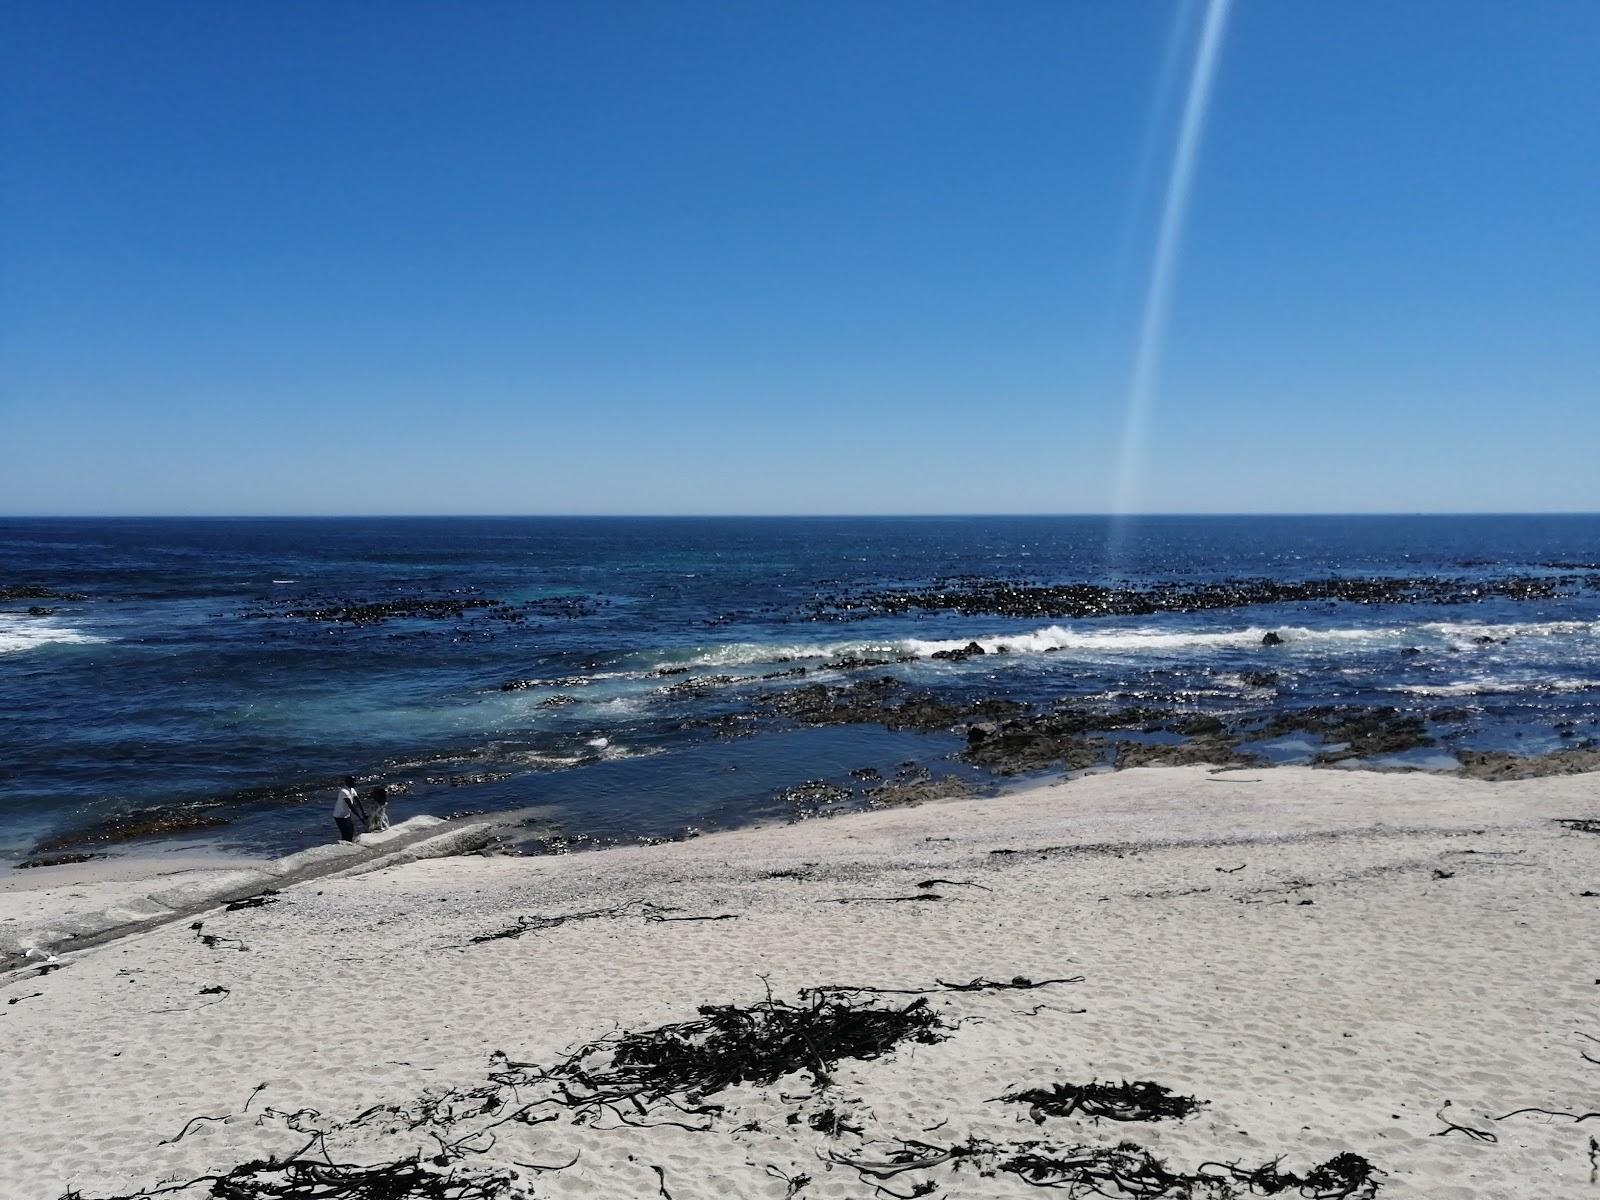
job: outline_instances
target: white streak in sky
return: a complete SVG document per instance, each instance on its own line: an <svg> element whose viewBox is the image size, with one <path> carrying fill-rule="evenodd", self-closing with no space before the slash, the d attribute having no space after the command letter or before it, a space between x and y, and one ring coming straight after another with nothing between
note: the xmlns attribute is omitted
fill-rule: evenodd
<svg viewBox="0 0 1600 1200"><path fill-rule="evenodd" d="M1140 324L1126 412L1112 513L1119 517L1130 513L1137 503L1142 463L1161 350L1164 344L1182 234L1231 0L1208 0L1171 164ZM1113 531L1113 542L1120 540L1120 531Z"/></svg>

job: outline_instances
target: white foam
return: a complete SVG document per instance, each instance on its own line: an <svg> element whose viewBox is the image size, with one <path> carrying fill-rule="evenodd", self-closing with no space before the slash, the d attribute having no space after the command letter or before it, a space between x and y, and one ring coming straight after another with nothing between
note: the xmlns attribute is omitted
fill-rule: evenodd
<svg viewBox="0 0 1600 1200"><path fill-rule="evenodd" d="M1131 653L1175 654L1195 650L1259 647L1269 631L1289 644L1393 644L1406 631L1393 628L1332 628L1249 626L1241 629L1178 631L1155 627L1121 628L1077 628L1053 625L1039 629L1012 634L930 639L788 643L739 642L705 648L656 660L660 667L717 668L855 658L897 658L910 655L926 658L937 652L959 650L975 642L989 655L1003 647L1012 654L1034 654L1072 650L1090 653L1124 654Z"/></svg>
<svg viewBox="0 0 1600 1200"><path fill-rule="evenodd" d="M1014 653L1041 653L1073 650L1093 654L1155 653L1170 654L1194 650L1260 647L1268 632L1277 635L1284 643L1353 642L1389 641L1395 636L1395 631L1386 629L1335 629L1317 630L1301 627L1247 627L1243 629L1214 631L1178 631L1156 628L1078 630L1057 625L1022 634L942 641L911 640L904 644L909 652L924 655L963 648L974 640L990 655L1002 647Z"/></svg>
<svg viewBox="0 0 1600 1200"><path fill-rule="evenodd" d="M1515 637L1600 637L1600 621L1580 621L1568 620L1530 623L1504 623L1442 622L1425 624L1418 627L1421 631L1460 643L1470 643L1476 638L1489 637L1497 641Z"/></svg>
<svg viewBox="0 0 1600 1200"><path fill-rule="evenodd" d="M0 614L0 654L21 652L52 644L98 644L108 640L60 624L48 618L13 614Z"/></svg>
<svg viewBox="0 0 1600 1200"><path fill-rule="evenodd" d="M937 652L959 650L975 642L989 655L1002 648L1017 655L1072 651L1089 656L1143 654L1174 656L1196 651L1257 648L1270 632L1286 645L1319 648L1400 646L1430 636L1465 646L1480 637L1504 638L1544 636L1600 637L1600 621L1555 621L1523 624L1430 623L1413 626L1340 627L1315 629L1301 626L1252 626L1221 630L1176 630L1156 626L1111 628L1057 624L1021 633L932 639L790 643L739 642L699 648L651 660L658 666L716 669L791 661L809 663L846 658L895 658L910 655L926 658Z"/></svg>
<svg viewBox="0 0 1600 1200"><path fill-rule="evenodd" d="M1575 692L1600 689L1600 682L1578 679L1527 680L1479 679L1432 685L1402 685L1390 687L1384 690L1419 697L1452 697L1539 692Z"/></svg>

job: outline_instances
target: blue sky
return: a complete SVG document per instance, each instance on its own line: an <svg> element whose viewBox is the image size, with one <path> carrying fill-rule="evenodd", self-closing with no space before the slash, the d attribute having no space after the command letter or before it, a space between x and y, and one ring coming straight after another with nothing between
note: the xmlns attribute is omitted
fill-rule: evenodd
<svg viewBox="0 0 1600 1200"><path fill-rule="evenodd" d="M1102 512L1111 506L1146 278L1200 7L1163 3L349 3L26 2L0 12L0 513L681 513ZM1234 0L1188 212L1136 505L1147 511L1600 510L1600 4Z"/></svg>

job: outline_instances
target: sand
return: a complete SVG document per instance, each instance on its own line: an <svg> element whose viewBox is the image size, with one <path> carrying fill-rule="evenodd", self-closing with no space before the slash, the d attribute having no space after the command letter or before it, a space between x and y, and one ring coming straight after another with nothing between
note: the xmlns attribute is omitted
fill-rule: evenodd
<svg viewBox="0 0 1600 1200"><path fill-rule="evenodd" d="M502 1125L457 1167L515 1167L526 1196L868 1198L875 1182L827 1156L882 1160L897 1137L948 1147L969 1137L1104 1146L1130 1139L1184 1171L1207 1161L1269 1162L1297 1171L1349 1151L1382 1169L1380 1197L1600 1197L1591 1138L1599 1129L1600 1071L1600 980L1600 896L1599 834L1564 828L1555 817L1600 817L1600 778L1580 776L1502 783L1330 770L1227 771L1179 768L1125 771L1010 794L708 836L692 842L559 857L438 859L289 889L269 907L205 915L203 931L232 939L208 948L184 922L65 957L61 970L12 978L0 990L0 1195L36 1199L122 1195L303 1148L309 1135L380 1104L414 1108L420 1097L485 1083L494 1052L547 1064L588 1038L693 1018L698 1004L753 1002L822 983L920 989L940 980L1083 977L1039 990L932 994L929 1001L956 1027L938 1044L904 1044L881 1059L842 1062L822 1090L805 1073L716 1095L724 1110L708 1132L558 1121ZM1207 1103L1184 1121L1109 1123L1074 1116L1033 1123L1021 1107L992 1100L1021 1086L1149 1078ZM335 1161L371 1163L440 1148L430 1133L381 1116L325 1139ZM1018 1177L947 1165L882 1181L895 1192L968 1197L1039 1195ZM633 900L731 920L658 922L620 915L472 945L471 938L530 918L599 909ZM832 1137L809 1121L829 1109L860 1130ZM835 904L833 898L919 894L945 901ZM1445 1132L1447 1120L1497 1136L1493 1142ZM1526 1106L1573 1114L1493 1118ZM492 1122L486 1115L451 1127L452 1139Z"/></svg>

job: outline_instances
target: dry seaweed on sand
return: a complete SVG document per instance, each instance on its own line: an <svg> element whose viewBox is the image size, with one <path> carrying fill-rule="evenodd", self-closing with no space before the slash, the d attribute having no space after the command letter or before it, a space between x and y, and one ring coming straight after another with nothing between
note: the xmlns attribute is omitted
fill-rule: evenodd
<svg viewBox="0 0 1600 1200"><path fill-rule="evenodd" d="M470 938L469 944L475 945L497 940L519 938L527 934L544 932L572 922L639 916L649 922L690 921L717 921L737 919L735 914L676 916L677 909L643 900L633 899L611 907L549 917L537 916L522 916L517 918L517 924Z"/></svg>
<svg viewBox="0 0 1600 1200"><path fill-rule="evenodd" d="M866 1180L880 1181L950 1165L955 1169L970 1164L983 1174L1011 1174L1034 1187L1058 1189L1073 1197L1115 1196L1146 1200L1226 1200L1249 1195L1299 1196L1307 1200L1368 1200L1376 1195L1381 1172L1362 1156L1346 1152L1315 1166L1304 1175L1281 1170L1281 1158L1250 1168L1234 1163L1207 1161L1190 1171L1174 1171L1138 1145L1056 1147L1044 1142L996 1143L974 1138L948 1147L915 1141L899 1141L882 1158L872 1159L827 1151L825 1157L834 1164L852 1167ZM891 1192L879 1182L879 1190L900 1197L926 1195L936 1189L923 1182L908 1193Z"/></svg>
<svg viewBox="0 0 1600 1200"><path fill-rule="evenodd" d="M432 1169L416 1156L370 1165L344 1164L305 1156L310 1147L282 1161L269 1158L242 1164L221 1175L209 1175L101 1200L138 1200L183 1192L210 1184L204 1195L220 1200L516 1200L531 1194L518 1185L515 1171L500 1169ZM79 1191L68 1191L59 1200L89 1200Z"/></svg>
<svg viewBox="0 0 1600 1200"><path fill-rule="evenodd" d="M1030 990L1060 984L1074 984L1084 982L1085 976L1053 978L1035 981L1019 975L1008 981L994 981L981 976L965 983L953 983L935 979L935 986L927 988L883 988L865 985L826 985L802 989L800 995L804 997L810 996L871 994L884 995L927 995L939 992L968 992Z"/></svg>
<svg viewBox="0 0 1600 1200"><path fill-rule="evenodd" d="M261 893L229 902L225 907L225 911L230 912L261 907L278 902L279 892L275 889L267 889Z"/></svg>
<svg viewBox="0 0 1600 1200"><path fill-rule="evenodd" d="M949 1027L922 997L903 1006L863 1003L832 994L803 994L799 1005L768 997L748 1007L733 1004L700 1006L699 1018L642 1031L613 1034L582 1046L553 1068L507 1061L492 1077L497 1083L519 1089L542 1083L555 1085L559 1104L594 1115L607 1109L626 1122L628 1110L642 1116L650 1105L682 1097L690 1112L713 1113L717 1107L703 1105L703 1099L740 1084L766 1085L795 1072L809 1072L817 1086L826 1085L840 1060L877 1058L906 1041L929 1043L940 1041Z"/></svg>
<svg viewBox="0 0 1600 1200"><path fill-rule="evenodd" d="M1206 1103L1193 1097L1176 1094L1164 1085L1148 1080L1114 1083L1093 1081L1083 1084L1062 1083L1016 1091L997 1098L1001 1102L1028 1104L1030 1117L1037 1123L1043 1123L1047 1116L1063 1118L1079 1113L1090 1117L1126 1122L1186 1118Z"/></svg>

